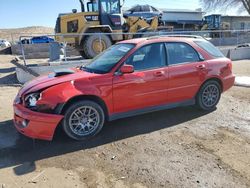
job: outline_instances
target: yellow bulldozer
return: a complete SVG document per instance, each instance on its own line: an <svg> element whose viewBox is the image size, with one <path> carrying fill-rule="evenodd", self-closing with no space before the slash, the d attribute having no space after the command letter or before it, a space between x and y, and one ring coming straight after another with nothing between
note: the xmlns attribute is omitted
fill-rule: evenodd
<svg viewBox="0 0 250 188"><path fill-rule="evenodd" d="M56 23L55 32L57 34L56 39L59 42L66 42L71 45L78 49L81 55L85 58L93 58L99 53L106 49L113 44L118 41L134 38L135 34L140 32L157 31L159 24L159 17L152 18L150 22L143 19L139 17L124 17L122 12L122 8L124 1L120 0L80 0L81 8L81 12L79 12L75 9L72 10L72 13L66 14L59 14L59 16ZM123 33L133 33L129 35ZM101 35L98 33L106 33Z"/></svg>

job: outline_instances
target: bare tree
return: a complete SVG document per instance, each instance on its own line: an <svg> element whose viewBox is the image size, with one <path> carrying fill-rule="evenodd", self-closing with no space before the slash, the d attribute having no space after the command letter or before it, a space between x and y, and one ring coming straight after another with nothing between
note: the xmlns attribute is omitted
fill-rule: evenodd
<svg viewBox="0 0 250 188"><path fill-rule="evenodd" d="M229 8L238 8L240 10L246 10L250 15L250 0L200 0L201 3L205 9L209 10L216 9L225 10Z"/></svg>

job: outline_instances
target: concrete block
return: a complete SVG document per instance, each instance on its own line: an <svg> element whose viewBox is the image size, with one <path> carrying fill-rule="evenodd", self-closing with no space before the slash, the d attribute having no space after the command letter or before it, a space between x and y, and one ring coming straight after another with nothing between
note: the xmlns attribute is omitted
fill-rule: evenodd
<svg viewBox="0 0 250 188"><path fill-rule="evenodd" d="M233 48L234 49L230 48L232 49L221 49L221 51L227 58L229 54L230 57L229 58L234 61L235 60L237 60L250 59L250 48L235 48L237 49Z"/></svg>
<svg viewBox="0 0 250 188"><path fill-rule="evenodd" d="M0 54L11 54L11 47L3 48L0 47Z"/></svg>
<svg viewBox="0 0 250 188"><path fill-rule="evenodd" d="M16 75L18 82L23 84L35 78L36 77L30 74L31 73L26 72L21 68L16 68Z"/></svg>
<svg viewBox="0 0 250 188"><path fill-rule="evenodd" d="M49 58L50 47L50 43L45 43L43 44L23 44L24 53L26 58L26 59L43 58ZM66 53L67 57L74 56L78 56L80 55L77 49L74 48L70 46L67 46L66 51ZM14 45L11 47L12 53L13 55L17 55L21 56L22 55L21 46L20 44L16 44L18 45Z"/></svg>
<svg viewBox="0 0 250 188"><path fill-rule="evenodd" d="M230 50L231 55L231 59L233 60L237 60L250 59L250 48L236 48L238 49L234 49Z"/></svg>
<svg viewBox="0 0 250 188"><path fill-rule="evenodd" d="M235 85L238 86L246 87L250 87L250 77L244 76L240 76L242 77L236 77L235 81Z"/></svg>

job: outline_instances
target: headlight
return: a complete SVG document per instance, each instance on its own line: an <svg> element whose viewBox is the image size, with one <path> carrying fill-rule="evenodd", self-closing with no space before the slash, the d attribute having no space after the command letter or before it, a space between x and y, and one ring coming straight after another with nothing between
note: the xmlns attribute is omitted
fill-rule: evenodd
<svg viewBox="0 0 250 188"><path fill-rule="evenodd" d="M14 104L21 104L22 103L21 98L17 95L14 100Z"/></svg>
<svg viewBox="0 0 250 188"><path fill-rule="evenodd" d="M39 93L30 93L32 94L28 94L25 98L25 105L28 107L36 107L37 101L41 98L41 94Z"/></svg>

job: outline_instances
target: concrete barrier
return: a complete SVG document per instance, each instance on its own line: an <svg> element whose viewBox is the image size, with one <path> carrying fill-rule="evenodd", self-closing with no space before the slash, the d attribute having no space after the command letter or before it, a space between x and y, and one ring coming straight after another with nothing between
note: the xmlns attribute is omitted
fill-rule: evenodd
<svg viewBox="0 0 250 188"><path fill-rule="evenodd" d="M4 48L0 47L0 54L11 54L11 47Z"/></svg>
<svg viewBox="0 0 250 188"><path fill-rule="evenodd" d="M55 70L66 68L72 68L76 67L81 66L89 62L91 60L82 60L80 61L57 63L52 64L54 65L46 66L40 66L24 67L18 66L16 69L16 75L19 82L23 84L35 78L37 74L37 76L46 74Z"/></svg>
<svg viewBox="0 0 250 188"><path fill-rule="evenodd" d="M49 44L45 43L46 44L23 44L24 53L27 59L32 58L48 58L49 54ZM21 46L22 45L18 44L16 45L12 45L11 50L12 48L12 54L15 55L22 55Z"/></svg>
<svg viewBox="0 0 250 188"><path fill-rule="evenodd" d="M221 51L225 56L230 58L230 59L234 61L235 60L237 60L250 59L250 47L245 47L247 48L243 48L227 49L221 49Z"/></svg>
<svg viewBox="0 0 250 188"><path fill-rule="evenodd" d="M23 47L26 60L27 59L36 59L45 58L49 58L50 54L50 43L44 43L40 44L23 44ZM12 50L12 54L15 55L21 56L22 55L21 46L20 44L15 44L17 45L12 45L11 50ZM70 46L67 46L66 51L66 55L69 56L78 56L80 55L78 51L74 48Z"/></svg>
<svg viewBox="0 0 250 188"><path fill-rule="evenodd" d="M250 88L250 77L244 76L238 76L240 77L236 77L235 81L235 85L237 86L248 87Z"/></svg>

